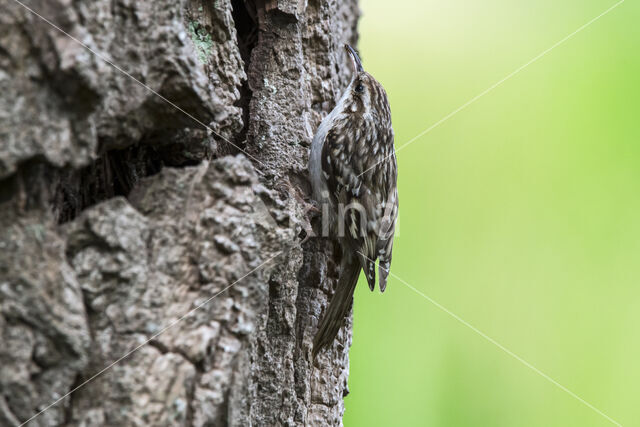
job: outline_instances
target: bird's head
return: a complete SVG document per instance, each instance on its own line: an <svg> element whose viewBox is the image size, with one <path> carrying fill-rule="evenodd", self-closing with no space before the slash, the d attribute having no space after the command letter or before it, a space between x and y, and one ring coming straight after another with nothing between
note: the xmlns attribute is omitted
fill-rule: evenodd
<svg viewBox="0 0 640 427"><path fill-rule="evenodd" d="M386 92L380 83L363 68L361 61L357 53L348 43L345 47L351 59L353 70L353 76L347 91L349 98L347 105L347 109L353 113L358 114L364 117L371 117L381 121L390 121L390 111Z"/></svg>

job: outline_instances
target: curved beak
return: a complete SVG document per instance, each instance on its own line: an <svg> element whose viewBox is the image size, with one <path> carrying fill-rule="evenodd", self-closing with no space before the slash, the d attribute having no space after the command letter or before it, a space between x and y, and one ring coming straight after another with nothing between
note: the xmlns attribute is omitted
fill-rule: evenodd
<svg viewBox="0 0 640 427"><path fill-rule="evenodd" d="M350 55L354 69L357 73L365 71L364 70L362 66L361 61L357 53L350 45L346 44L345 43L345 48Z"/></svg>

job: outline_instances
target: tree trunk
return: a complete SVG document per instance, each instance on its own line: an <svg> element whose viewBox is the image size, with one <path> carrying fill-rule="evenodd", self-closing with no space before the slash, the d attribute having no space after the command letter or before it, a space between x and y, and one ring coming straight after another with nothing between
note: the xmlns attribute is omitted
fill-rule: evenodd
<svg viewBox="0 0 640 427"><path fill-rule="evenodd" d="M311 138L322 117L329 112L350 78L342 44L356 42L357 0L151 0L21 0L4 0L0 6L0 358L0 425L99 425L340 425L347 383L351 322L343 329L333 347L311 362L311 341L337 275L332 245L326 239L312 238L301 244L307 222L306 201L309 195L306 167Z"/></svg>

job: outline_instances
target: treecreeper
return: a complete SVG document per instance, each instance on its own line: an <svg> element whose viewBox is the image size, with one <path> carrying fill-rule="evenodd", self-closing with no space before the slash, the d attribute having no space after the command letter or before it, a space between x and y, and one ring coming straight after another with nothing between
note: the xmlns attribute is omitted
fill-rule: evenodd
<svg viewBox="0 0 640 427"><path fill-rule="evenodd" d="M321 321L313 342L313 359L324 348L332 344L352 305L354 291L361 270L364 270L370 289L374 291L376 279L375 263L378 259L378 279L380 291L385 291L392 255L393 241L398 210L397 177L397 168L390 108L386 92L381 84L363 68L359 56L351 46L345 45L353 66L353 76L351 82L333 110L322 121L312 141L309 163L310 178L315 202L322 208L323 235L337 242L341 249L340 272L335 292Z"/></svg>

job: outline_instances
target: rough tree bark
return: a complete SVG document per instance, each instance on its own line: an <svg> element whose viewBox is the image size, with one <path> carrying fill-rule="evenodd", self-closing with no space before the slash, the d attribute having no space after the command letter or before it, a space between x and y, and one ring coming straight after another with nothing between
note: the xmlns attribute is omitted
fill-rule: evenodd
<svg viewBox="0 0 640 427"><path fill-rule="evenodd" d="M26 5L90 48L94 54L13 0L3 0L0 11L0 425L18 425L61 398L28 425L341 425L348 370L350 327L344 328L333 347L313 364L310 360L312 336L337 276L331 243L314 237L301 245L305 221L304 199L309 193L306 171L307 154L314 130L348 83L349 73L342 45L356 42L357 0L22 0ZM116 364L92 380L93 376L117 360ZM129 356L118 359L153 338Z"/></svg>

